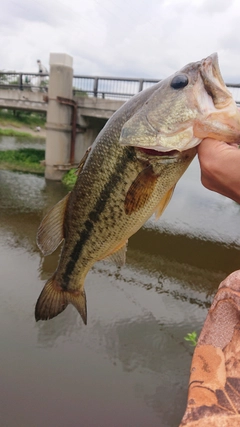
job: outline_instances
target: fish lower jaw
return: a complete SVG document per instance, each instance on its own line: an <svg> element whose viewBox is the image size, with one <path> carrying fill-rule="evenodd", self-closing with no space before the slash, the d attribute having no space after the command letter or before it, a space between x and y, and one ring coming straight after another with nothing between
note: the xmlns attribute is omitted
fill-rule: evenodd
<svg viewBox="0 0 240 427"><path fill-rule="evenodd" d="M137 150L145 154L152 156L169 157L179 157L180 153L180 151L176 150L165 151L161 151L157 149L152 148L138 147Z"/></svg>

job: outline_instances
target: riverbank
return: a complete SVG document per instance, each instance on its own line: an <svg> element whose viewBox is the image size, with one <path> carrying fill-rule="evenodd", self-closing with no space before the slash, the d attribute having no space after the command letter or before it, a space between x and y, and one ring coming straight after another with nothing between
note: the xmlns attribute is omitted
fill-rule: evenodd
<svg viewBox="0 0 240 427"><path fill-rule="evenodd" d="M36 148L33 148L34 144L34 138L38 139L46 140L45 122L42 118L29 116L23 117L21 122L21 117L17 118L7 112L4 113L0 112L0 135L8 137L24 138L33 140L32 149L26 148L0 151L0 169L19 171L26 173L44 174L45 169L44 164L45 152ZM74 185L76 178L75 169L66 173L63 177L62 181L70 190Z"/></svg>
<svg viewBox="0 0 240 427"><path fill-rule="evenodd" d="M15 137L19 140L20 139L32 140L34 146L34 139L39 141L40 139L44 141L46 139L45 122L45 118L38 114L22 112L16 112L5 110L0 110L0 136L5 137ZM45 153L44 149L39 150L37 146L33 148L10 149L11 145L4 150L0 151L0 169L7 170L18 171L37 174L44 174L44 163Z"/></svg>
<svg viewBox="0 0 240 427"><path fill-rule="evenodd" d="M46 115L42 113L30 112L15 110L16 111L2 109L4 110L0 110L0 135L11 136L35 137L42 138L46 138L45 123L46 125Z"/></svg>
<svg viewBox="0 0 240 427"><path fill-rule="evenodd" d="M25 137L37 138L46 139L46 132L45 128L39 127L31 128L33 127L25 126L19 126L9 125L2 125L0 120L0 135L8 136Z"/></svg>
<svg viewBox="0 0 240 427"><path fill-rule="evenodd" d="M5 170L20 171L26 173L31 173L43 175L44 173L44 166L45 150L34 149L28 148L22 148L18 150L12 150L0 151L0 169Z"/></svg>
<svg viewBox="0 0 240 427"><path fill-rule="evenodd" d="M0 141L3 145L0 150L0 170L6 170L17 171L25 173L31 173L40 175L44 175L45 168L44 164L45 154L45 129L41 129L38 133L34 131L30 128L26 127L21 127L21 132L16 133L15 127L12 125L10 130L9 127L3 127L8 131L13 131L13 134L6 132L6 134L2 135L3 141L0 134ZM76 169L72 169L65 173L61 181L70 189L72 189L75 183L77 177L76 173ZM29 145L26 148L26 140ZM5 141L9 139L9 144ZM0 132L1 134L1 126L0 128ZM16 142L14 144L15 138Z"/></svg>

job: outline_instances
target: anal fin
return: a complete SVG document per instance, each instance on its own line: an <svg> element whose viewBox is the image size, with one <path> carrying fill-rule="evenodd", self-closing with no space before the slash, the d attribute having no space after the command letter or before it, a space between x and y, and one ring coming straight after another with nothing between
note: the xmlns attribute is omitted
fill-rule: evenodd
<svg viewBox="0 0 240 427"><path fill-rule="evenodd" d="M37 242L38 246L44 255L48 255L52 253L59 245L64 238L64 232L63 228L65 213L70 193L68 193L65 197L54 206L46 215L43 219L39 227L37 235Z"/></svg>
<svg viewBox="0 0 240 427"><path fill-rule="evenodd" d="M105 259L107 261L113 262L118 267L124 266L126 262L126 256L128 240L122 245L117 247L114 251L114 252L107 256Z"/></svg>

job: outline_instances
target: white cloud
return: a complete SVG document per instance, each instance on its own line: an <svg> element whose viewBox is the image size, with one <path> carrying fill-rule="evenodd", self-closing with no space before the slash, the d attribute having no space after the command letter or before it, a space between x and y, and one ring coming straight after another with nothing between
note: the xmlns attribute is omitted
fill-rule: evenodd
<svg viewBox="0 0 240 427"><path fill-rule="evenodd" d="M225 12L229 9L230 9L234 2L234 0L227 0L229 1L223 0L203 0L205 1L200 1L198 7L199 11L208 14L213 15Z"/></svg>
<svg viewBox="0 0 240 427"><path fill-rule="evenodd" d="M240 81L240 58L239 54L240 38L239 30L240 6L238 0L158 0L148 0L123 2L119 0L34 0L8 0L5 4L0 16L0 24L1 44L0 48L1 62L0 69L22 71L37 71L36 61L39 57L48 68L49 52L59 52L68 53L74 57L74 74L125 76L163 78L177 70L189 62L199 60L213 52L218 51L223 78L229 81Z"/></svg>

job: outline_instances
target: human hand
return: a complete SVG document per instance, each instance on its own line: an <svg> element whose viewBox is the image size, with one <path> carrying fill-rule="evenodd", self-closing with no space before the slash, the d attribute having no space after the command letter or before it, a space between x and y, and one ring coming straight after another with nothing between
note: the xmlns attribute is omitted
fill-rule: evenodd
<svg viewBox="0 0 240 427"><path fill-rule="evenodd" d="M203 185L208 189L219 193L234 200L238 203L240 203L240 150L237 145L230 145L224 142L209 138L205 138L198 147L198 155L201 171L201 180Z"/></svg>

